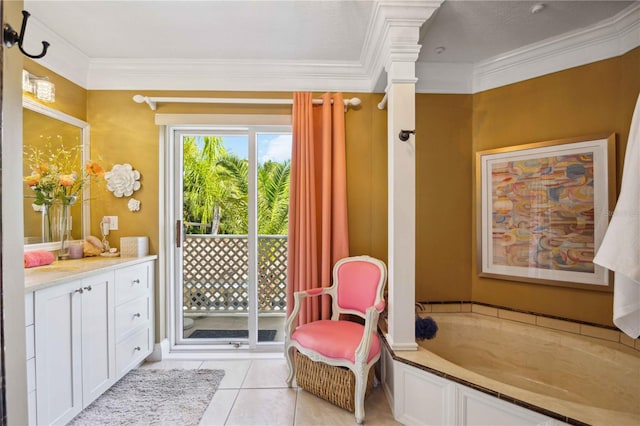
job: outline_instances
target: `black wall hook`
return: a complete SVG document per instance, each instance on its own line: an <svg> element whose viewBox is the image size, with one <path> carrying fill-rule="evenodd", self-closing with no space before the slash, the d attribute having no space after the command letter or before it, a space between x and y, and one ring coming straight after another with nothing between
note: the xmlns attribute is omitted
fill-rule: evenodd
<svg viewBox="0 0 640 426"><path fill-rule="evenodd" d="M415 130L400 130L399 135L399 139L404 142L408 141L410 136L410 134L415 134Z"/></svg>
<svg viewBox="0 0 640 426"><path fill-rule="evenodd" d="M5 46L9 48L17 43L19 48L22 53L28 57L35 59L41 58L45 56L50 43L46 41L42 41L43 47L43 51L38 55L32 55L28 53L24 50L22 46L25 35L26 27L29 16L30 18L30 13L24 10L22 10L23 18L20 35L12 28L10 24L5 23L3 30L3 37Z"/></svg>

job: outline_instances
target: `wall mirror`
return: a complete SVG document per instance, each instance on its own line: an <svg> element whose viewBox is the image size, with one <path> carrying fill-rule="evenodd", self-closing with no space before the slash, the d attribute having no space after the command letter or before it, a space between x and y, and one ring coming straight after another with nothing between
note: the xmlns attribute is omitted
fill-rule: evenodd
<svg viewBox="0 0 640 426"><path fill-rule="evenodd" d="M34 147L46 152L50 147L54 149L62 142L67 149L75 145L82 147L78 160L77 170L81 172L89 156L89 124L74 117L38 103L26 97L23 100L23 152L29 154ZM54 250L58 248L57 242L48 242L43 238L42 213L33 208L34 191L23 183L24 244L26 250L42 249L47 250ZM83 239L90 232L89 191L89 183L87 182L82 190L78 201L71 208L71 240ZM26 155L23 159L23 172L25 176L32 172Z"/></svg>

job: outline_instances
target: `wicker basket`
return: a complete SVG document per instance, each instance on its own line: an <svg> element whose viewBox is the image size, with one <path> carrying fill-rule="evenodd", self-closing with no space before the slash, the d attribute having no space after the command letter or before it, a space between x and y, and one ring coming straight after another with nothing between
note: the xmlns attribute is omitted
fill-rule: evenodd
<svg viewBox="0 0 640 426"><path fill-rule="evenodd" d="M328 365L322 362L314 362L304 355L298 352L296 358L296 379L297 385L309 392L332 403L352 412L355 411L354 399L355 389L355 377L352 371L347 368ZM365 398L368 397L372 390L374 372L374 368L370 368L365 393Z"/></svg>

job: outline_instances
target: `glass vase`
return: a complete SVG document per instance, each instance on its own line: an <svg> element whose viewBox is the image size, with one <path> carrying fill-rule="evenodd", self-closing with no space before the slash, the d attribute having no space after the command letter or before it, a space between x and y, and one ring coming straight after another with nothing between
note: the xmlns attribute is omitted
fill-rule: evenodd
<svg viewBox="0 0 640 426"><path fill-rule="evenodd" d="M70 205L61 203L53 203L49 205L43 205L42 210L43 218L42 222L44 242L55 242L59 243L59 248L57 251L57 259L65 259L69 257L69 243L71 222L70 211Z"/></svg>

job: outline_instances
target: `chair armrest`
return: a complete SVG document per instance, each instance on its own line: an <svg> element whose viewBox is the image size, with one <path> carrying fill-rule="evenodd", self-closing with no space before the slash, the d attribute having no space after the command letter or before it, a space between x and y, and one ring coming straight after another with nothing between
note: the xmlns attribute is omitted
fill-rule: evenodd
<svg viewBox="0 0 640 426"><path fill-rule="evenodd" d="M361 341L355 351L355 357L356 361L360 360L366 364L371 344L372 334L376 329L380 312L384 311L385 303L383 300L377 304L366 309L363 335Z"/></svg>
<svg viewBox="0 0 640 426"><path fill-rule="evenodd" d="M285 337L287 341L293 332L295 320L297 319L301 306L303 300L308 297L312 297L327 294L332 294L331 289L332 291L333 287L321 287L303 291L299 291L294 293L294 309L286 320L285 325Z"/></svg>
<svg viewBox="0 0 640 426"><path fill-rule="evenodd" d="M305 297L314 296L322 294L326 293L324 292L330 287L318 287L320 288L309 289L311 290L302 291L294 293L294 295L296 294L300 294L300 297Z"/></svg>
<svg viewBox="0 0 640 426"><path fill-rule="evenodd" d="M300 308L300 304L303 299L307 297L310 297L327 294L331 294L332 287L321 287L303 291L299 291L294 293L294 310L291 315L297 314Z"/></svg>

